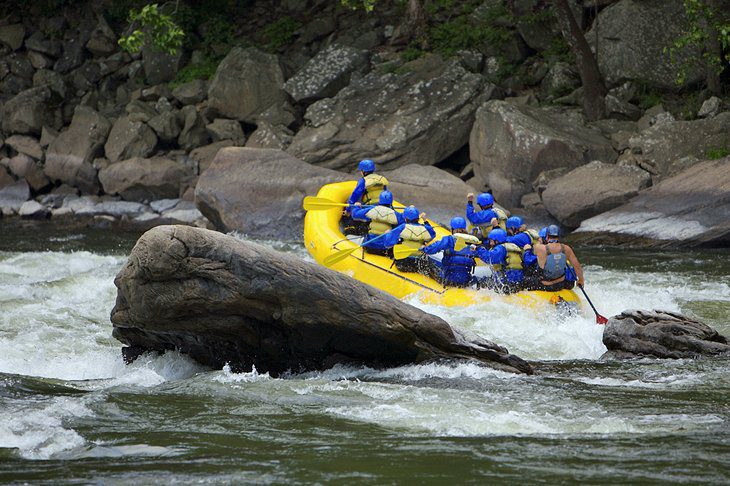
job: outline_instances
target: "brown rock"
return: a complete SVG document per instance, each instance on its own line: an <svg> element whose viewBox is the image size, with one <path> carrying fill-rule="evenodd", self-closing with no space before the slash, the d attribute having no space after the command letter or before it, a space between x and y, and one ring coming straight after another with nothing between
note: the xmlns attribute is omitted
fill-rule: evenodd
<svg viewBox="0 0 730 486"><path fill-rule="evenodd" d="M157 137L152 129L142 122L131 121L128 117L122 116L114 124L104 147L106 156L113 162L134 157L145 157L153 152L157 142Z"/></svg>
<svg viewBox="0 0 730 486"><path fill-rule="evenodd" d="M43 157L43 151L38 141L33 137L21 135L13 135L5 140L5 144L13 148L17 152L30 156L37 160L41 160Z"/></svg>
<svg viewBox="0 0 730 486"><path fill-rule="evenodd" d="M106 194L118 194L124 199L130 201L143 201L178 197L181 182L186 175L184 167L180 164L172 160L164 158L153 158L149 159L137 157L112 164L99 171L99 178Z"/></svg>

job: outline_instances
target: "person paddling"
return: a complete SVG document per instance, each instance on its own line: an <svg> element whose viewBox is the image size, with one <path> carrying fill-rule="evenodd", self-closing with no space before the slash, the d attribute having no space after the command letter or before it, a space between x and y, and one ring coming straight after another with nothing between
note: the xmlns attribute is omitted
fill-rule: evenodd
<svg viewBox="0 0 730 486"><path fill-rule="evenodd" d="M399 243L408 248L417 249L435 238L436 234L432 226L425 218L425 213L420 213L418 209L413 206L409 206L402 211L405 223L398 226L383 236L384 246L388 248L392 247ZM406 272L417 272L421 270L419 266L420 259L416 256L409 257L395 260L395 265L398 270ZM424 223L419 223L419 219L423 219Z"/></svg>
<svg viewBox="0 0 730 486"><path fill-rule="evenodd" d="M506 218L506 214L500 208L494 208L494 199L492 195L488 193L482 193L476 198L476 202L480 209L477 212L474 207L474 194L470 192L467 196L466 217L473 227L471 233L483 240L486 239L488 232L497 227L504 229Z"/></svg>
<svg viewBox="0 0 730 486"><path fill-rule="evenodd" d="M370 253L382 255L389 255L389 248L394 245L387 245L384 238L378 238L382 235L386 234L396 226L404 223L405 221L402 214L397 212L392 208L393 196L389 190L383 190L379 196L379 204L376 206L361 206L359 202L354 205L348 207L354 220L368 223L368 230L366 235L362 244L363 248Z"/></svg>
<svg viewBox="0 0 730 486"><path fill-rule="evenodd" d="M522 249L515 244L507 241L507 233L500 228L494 228L488 235L489 249L482 246L477 249L477 253L480 259L489 265L493 271L492 277L480 282L485 286L501 292L508 293L519 291L524 277L522 255Z"/></svg>
<svg viewBox="0 0 730 486"><path fill-rule="evenodd" d="M422 247L421 250L428 255L433 255L442 251L444 256L439 264L435 264L432 270L436 279L444 286L466 287L474 283L472 274L475 264L476 252L472 245L479 242L477 238L467 233L465 219L457 216L451 220L452 235L445 236L438 241ZM456 250L457 242L457 234L462 235L467 244L461 250Z"/></svg>
<svg viewBox="0 0 730 486"><path fill-rule="evenodd" d="M376 166L374 161L369 159L363 159L357 165L362 177L358 181L353 191L347 201L347 205L375 205L379 200L380 194L387 189L388 181L384 176L375 173ZM362 236L367 234L367 226L360 221L355 221L348 206L343 212L343 216L341 222L344 233Z"/></svg>
<svg viewBox="0 0 730 486"><path fill-rule="evenodd" d="M560 231L557 225L549 225L546 232L546 244L536 244L532 250L537 260L538 268L537 281L530 284L530 290L543 290L554 291L574 288L576 281L579 286L584 285L584 275L582 267L573 250L570 246L559 241Z"/></svg>

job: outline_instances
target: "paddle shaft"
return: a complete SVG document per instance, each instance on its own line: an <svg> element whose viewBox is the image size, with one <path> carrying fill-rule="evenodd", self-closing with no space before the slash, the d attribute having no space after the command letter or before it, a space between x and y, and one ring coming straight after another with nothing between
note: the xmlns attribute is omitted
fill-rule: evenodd
<svg viewBox="0 0 730 486"><path fill-rule="evenodd" d="M588 296L584 289L582 285L578 285L578 286L596 315L596 319L599 324L604 324L609 320L603 316L599 314L594 305Z"/></svg>

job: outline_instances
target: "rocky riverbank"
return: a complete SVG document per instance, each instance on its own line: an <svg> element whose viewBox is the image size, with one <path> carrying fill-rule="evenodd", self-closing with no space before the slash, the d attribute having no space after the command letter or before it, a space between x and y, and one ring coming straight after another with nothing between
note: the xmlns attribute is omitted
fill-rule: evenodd
<svg viewBox="0 0 730 486"><path fill-rule="evenodd" d="M208 79L182 79L210 53L205 24L192 27L199 42L170 55L147 48L134 56L119 50L116 41L122 29L114 21L110 2L73 3L51 14L27 8L0 18L0 211L4 217L45 218L83 218L91 225L127 224L145 227L170 222L244 231L253 236L276 236L272 221L294 228L301 226L299 199L316 191L320 182L349 178L359 158L374 158L395 182L396 196L423 206L443 220L461 211L466 192L491 191L500 203L534 224L558 220L566 229L630 234L623 240L642 245L727 245L726 218L710 216L727 214L730 191L724 174L730 165L730 117L727 101L697 89L690 105L676 106L673 80L678 68L660 53L685 27L681 0L602 2L596 19L587 7L576 5L575 14L591 42L598 42L600 67L609 86L608 118L589 123L579 108L582 88L573 64L553 55L553 44L561 39L557 23L547 15L527 22L521 16L496 17L490 1L457 18L481 32L499 29L500 41L480 40L462 48L412 52L397 43L398 12L385 8L372 13L342 9L329 2L255 2L250 15L237 23L237 39L215 45L220 61ZM262 196L247 203L235 222L215 215L215 193L231 185L226 176L236 173L236 181ZM206 173L221 148L272 149L285 152L289 164L277 172L259 163L240 168L231 152ZM665 187L681 187L680 200L703 201L700 212L659 210ZM266 37L282 19L298 19L280 46ZM697 231L653 230L659 220L665 228L678 220ZM437 9L431 21L435 28L450 25L450 16ZM703 72L692 67L686 74L690 87L701 81ZM276 195L252 188L280 184ZM285 185L273 180L280 177L304 183ZM697 178L708 167L718 176ZM287 211L286 221L268 213ZM657 18L671 19L659 29ZM425 190L435 194L418 199Z"/></svg>

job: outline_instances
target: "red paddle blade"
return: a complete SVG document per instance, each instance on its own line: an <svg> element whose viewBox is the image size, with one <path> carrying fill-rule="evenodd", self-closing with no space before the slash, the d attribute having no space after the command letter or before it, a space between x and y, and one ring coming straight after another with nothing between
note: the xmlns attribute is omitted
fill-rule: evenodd
<svg viewBox="0 0 730 486"><path fill-rule="evenodd" d="M608 320L607 318L599 314L596 314L596 323L602 325L603 325L607 324Z"/></svg>

